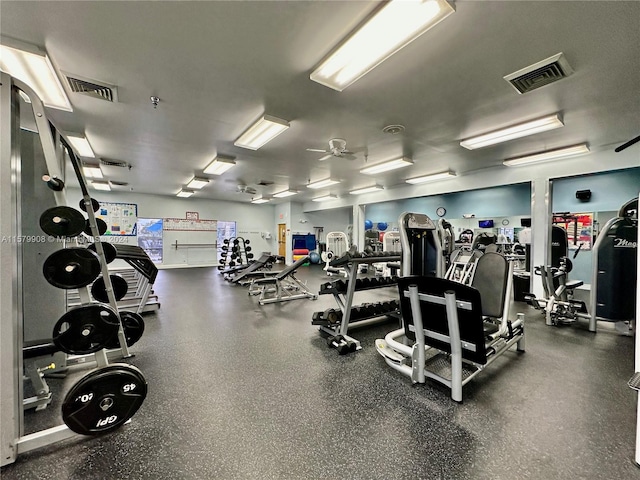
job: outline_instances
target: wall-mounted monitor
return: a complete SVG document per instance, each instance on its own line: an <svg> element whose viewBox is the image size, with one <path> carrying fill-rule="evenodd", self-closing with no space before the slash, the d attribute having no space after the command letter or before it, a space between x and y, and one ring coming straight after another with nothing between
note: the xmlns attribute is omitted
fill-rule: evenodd
<svg viewBox="0 0 640 480"><path fill-rule="evenodd" d="M478 223L480 228L493 228L494 224L493 220L479 220L479 222Z"/></svg>
<svg viewBox="0 0 640 480"><path fill-rule="evenodd" d="M531 218L521 218L520 223L521 223L521 227L526 228L530 228L531 226Z"/></svg>

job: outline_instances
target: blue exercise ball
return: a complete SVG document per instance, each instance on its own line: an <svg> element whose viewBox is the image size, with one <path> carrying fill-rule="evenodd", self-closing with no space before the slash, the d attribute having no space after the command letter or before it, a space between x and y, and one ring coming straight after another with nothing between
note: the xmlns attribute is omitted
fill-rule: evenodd
<svg viewBox="0 0 640 480"><path fill-rule="evenodd" d="M319 264L321 260L321 259L320 255L316 252L313 252L309 253L309 259L310 263L315 264Z"/></svg>
<svg viewBox="0 0 640 480"><path fill-rule="evenodd" d="M384 231L388 228L388 224L385 222L379 222L377 225L378 230L380 231Z"/></svg>
<svg viewBox="0 0 640 480"><path fill-rule="evenodd" d="M365 220L365 225L364 223L365 229L365 230L369 230L373 228L373 222L370 220Z"/></svg>

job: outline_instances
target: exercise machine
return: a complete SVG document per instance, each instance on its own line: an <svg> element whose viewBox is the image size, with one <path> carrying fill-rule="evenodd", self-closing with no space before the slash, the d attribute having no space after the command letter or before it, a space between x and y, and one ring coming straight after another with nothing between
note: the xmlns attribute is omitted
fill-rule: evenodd
<svg viewBox="0 0 640 480"><path fill-rule="evenodd" d="M302 299L306 299L317 300L317 295L311 292L307 286L295 276L297 269L309 260L309 256L303 256L291 265L278 272L257 272L249 273L248 276L253 276L250 281L249 290L249 295L259 295L259 301L260 305L272 303L279 303L287 301Z"/></svg>
<svg viewBox="0 0 640 480"><path fill-rule="evenodd" d="M524 314L518 314L518 319L511 323L504 315L499 321L487 320L493 315L502 315L501 302L506 298L509 270L507 260L498 253L486 253L478 261L475 277L484 281L471 286L441 278L424 276L399 278L401 312L405 326L388 334L384 340L376 339L376 348L388 365L411 379L412 383L424 383L428 377L449 387L453 401L462 402L462 387L516 343L518 351L525 351Z"/></svg>
<svg viewBox="0 0 640 480"><path fill-rule="evenodd" d="M436 242L430 242L423 231L434 224L427 216L420 216L418 221L400 218L401 232L407 248L403 248L403 277L398 280L403 328L392 331L383 339L376 339L376 349L390 367L410 377L413 383L422 383L431 378L451 388L452 400L462 402L462 387L516 343L519 350L524 350L524 316L520 313L515 321L509 321L509 307L513 278L513 263L498 253L485 253L477 258L472 280L470 285L444 278L438 268L424 268L424 265L436 265L441 257ZM471 275L464 274L461 278L468 279Z"/></svg>
<svg viewBox="0 0 640 480"><path fill-rule="evenodd" d="M597 321L615 322L617 330L624 334L632 333L635 321L637 282L638 208L638 197L627 202L619 209L617 217L608 221L602 229L593 247L593 268L591 289L589 330L593 332L597 331Z"/></svg>
<svg viewBox="0 0 640 480"><path fill-rule="evenodd" d="M325 264L324 271L326 271L328 276L339 275L347 276L347 272L343 269L332 267L331 263L333 259L342 256L349 249L348 236L343 232L328 232L326 238L326 251L322 252L321 259Z"/></svg>
<svg viewBox="0 0 640 480"><path fill-rule="evenodd" d="M638 199L632 199L621 207L617 216L608 221L601 230L592 250L593 262L591 283L590 300L588 308L585 302L573 300L573 290L583 285L583 281L568 281L568 274L572 268L572 261L565 256L558 258L558 266L540 266L535 269L542 279L545 298L535 298L532 294L527 295L527 301L545 313L545 321L547 325L559 325L573 323L581 319L588 322L589 331L597 332L597 321L613 322L618 332L628 335L633 332L635 317L637 261L638 219ZM553 245L562 248L563 240L558 233ZM554 225L553 229L565 231Z"/></svg>

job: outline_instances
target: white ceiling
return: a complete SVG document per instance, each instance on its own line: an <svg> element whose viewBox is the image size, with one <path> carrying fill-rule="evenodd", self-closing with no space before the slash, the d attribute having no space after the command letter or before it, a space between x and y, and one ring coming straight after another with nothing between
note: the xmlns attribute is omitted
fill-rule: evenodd
<svg viewBox="0 0 640 480"><path fill-rule="evenodd" d="M461 174L497 167L506 158L588 141L592 152L607 151L640 134L640 2L598 1L539 1L455 2L455 13L340 93L309 80L309 75L327 53L376 7L378 2L338 1L127 2L17 2L1 0L0 30L3 35L44 47L58 70L118 86L118 104L70 93L73 113L51 110L50 117L65 132L85 132L99 158L129 162L131 170L113 167L102 168L111 180L127 182L134 192L174 195L217 154L235 156L238 165L197 193L197 197L248 202L252 196L236 192L237 184L247 184L266 196L290 187L302 193L286 200L305 201L325 193L347 195L348 190L377 183L391 189L410 177L451 169ZM556 112L563 114L565 128L471 152L459 146L460 139ZM501 77L562 51L576 73L566 79L521 96ZM263 112L290 121L291 128L256 152L233 146L234 140ZM372 177L358 173L365 164L364 147L370 164L404 155L416 161L412 167ZM332 137L346 138L348 149L359 149L356 160L333 159L318 163L321 154L308 152L305 148L325 148ZM343 183L320 191L305 189L307 183L332 176ZM382 133L383 126L402 123L407 129L398 136ZM156 110L149 101L152 94L162 99ZM269 187L257 186L261 180L275 183Z"/></svg>

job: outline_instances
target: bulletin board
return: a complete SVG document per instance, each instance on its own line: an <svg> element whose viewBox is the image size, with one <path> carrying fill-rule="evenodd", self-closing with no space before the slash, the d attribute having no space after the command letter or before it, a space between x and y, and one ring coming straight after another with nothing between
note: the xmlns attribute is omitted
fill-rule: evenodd
<svg viewBox="0 0 640 480"><path fill-rule="evenodd" d="M217 231L217 220L206 220L183 218L165 218L163 226L164 231L209 231L207 232Z"/></svg>
<svg viewBox="0 0 640 480"><path fill-rule="evenodd" d="M121 203L100 202L100 208L95 213L96 217L105 221L107 225L107 229L104 235L121 236L137 236L137 204Z"/></svg>

